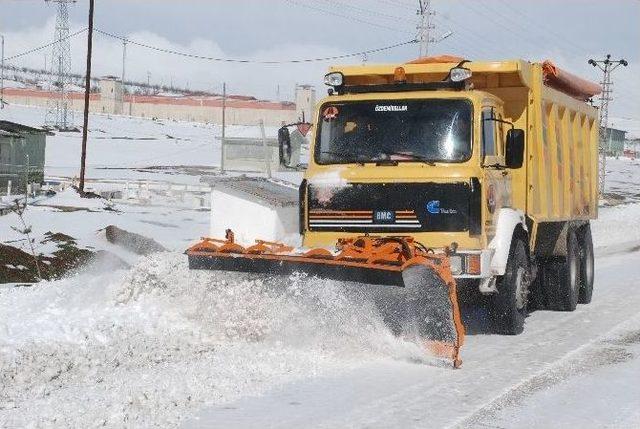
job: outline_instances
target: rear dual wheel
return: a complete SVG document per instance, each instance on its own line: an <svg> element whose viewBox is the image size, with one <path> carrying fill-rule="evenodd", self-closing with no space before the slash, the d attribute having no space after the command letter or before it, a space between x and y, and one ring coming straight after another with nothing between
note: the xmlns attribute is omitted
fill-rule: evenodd
<svg viewBox="0 0 640 429"><path fill-rule="evenodd" d="M559 311L574 311L579 303L586 304L591 301L594 281L594 254L590 224L577 228L569 227L567 234L567 255L563 257L553 257L542 262L536 281L537 289L532 283L532 271L528 247L524 237L515 236L512 243L505 273L497 281L498 293L489 297L489 315L495 332L510 335L517 335L523 331L525 319L528 313L529 299L532 292L539 294L537 307L542 307L545 302L548 309Z"/></svg>
<svg viewBox="0 0 640 429"><path fill-rule="evenodd" d="M577 231L571 227L567 233L566 256L552 258L546 261L543 266L543 285L546 297L547 307L552 310L561 311L574 311L577 306L579 298L581 281L580 276L581 267L580 246L577 235Z"/></svg>
<svg viewBox="0 0 640 429"><path fill-rule="evenodd" d="M558 311L574 311L578 303L587 304L591 302L594 282L594 252L590 225L586 224L578 228L570 228L567 234L567 257L557 257L547 261L542 267L543 277L543 287L546 298L547 308Z"/></svg>
<svg viewBox="0 0 640 429"><path fill-rule="evenodd" d="M591 230L589 224L588 224L579 229L578 238L577 236L580 247L580 275L579 279L580 285L578 302L582 304L587 304L591 302L594 282L594 253Z"/></svg>

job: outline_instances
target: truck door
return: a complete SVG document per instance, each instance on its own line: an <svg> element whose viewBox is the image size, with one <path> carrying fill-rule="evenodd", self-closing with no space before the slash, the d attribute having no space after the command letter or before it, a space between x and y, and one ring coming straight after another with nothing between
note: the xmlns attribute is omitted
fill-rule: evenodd
<svg viewBox="0 0 640 429"><path fill-rule="evenodd" d="M502 109L494 106L484 106L482 112L482 154L485 183L483 187L484 197L483 218L485 222L484 229L489 242L495 235L497 218L500 208L511 206L511 175L508 169L504 168L505 141L506 133L505 125L498 121L503 119Z"/></svg>

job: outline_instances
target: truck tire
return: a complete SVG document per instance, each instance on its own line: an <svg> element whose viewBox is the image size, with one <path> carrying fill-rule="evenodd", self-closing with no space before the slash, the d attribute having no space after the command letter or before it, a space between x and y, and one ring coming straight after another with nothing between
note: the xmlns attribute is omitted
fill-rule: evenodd
<svg viewBox="0 0 640 429"><path fill-rule="evenodd" d="M573 311L576 309L579 297L580 285L580 248L576 232L572 227L567 233L567 256L553 258L547 261L543 267L543 285L547 301L547 308L557 311Z"/></svg>
<svg viewBox="0 0 640 429"><path fill-rule="evenodd" d="M580 259L579 282L579 295L578 302L582 304L587 304L591 302L592 298L594 279L594 252L591 232L589 223L579 230L578 236L578 240L580 248Z"/></svg>
<svg viewBox="0 0 640 429"><path fill-rule="evenodd" d="M531 266L528 248L526 243L522 238L515 236L512 242L506 268L505 274L497 279L497 287L498 293L489 297L488 311L493 331L500 334L509 335L518 335L524 330L524 323L527 313L528 296L531 277Z"/></svg>

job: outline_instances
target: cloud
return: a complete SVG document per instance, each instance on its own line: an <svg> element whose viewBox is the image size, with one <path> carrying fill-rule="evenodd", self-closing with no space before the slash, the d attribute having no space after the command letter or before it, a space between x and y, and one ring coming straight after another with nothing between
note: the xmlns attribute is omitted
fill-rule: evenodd
<svg viewBox="0 0 640 429"><path fill-rule="evenodd" d="M292 100L295 83L307 83L315 85L320 94L324 89L322 78L331 62L274 65L232 64L185 58L128 44L127 49L126 75L128 80L146 81L149 72L152 83L169 85L172 81L177 86L221 92L222 82L227 82L230 93L255 96L259 98L274 99L279 86L281 99ZM481 51L476 51L474 43L465 43L461 34L457 38L449 38L441 45L435 45L434 53L457 51L465 51L471 59L479 57L497 59L505 57L522 57L536 61L548 58L554 60L558 66L584 77L599 82L602 77L600 71L586 64L585 52L576 52L552 43L545 43L522 45L513 40L504 39L504 46L498 43L484 46ZM614 100L611 104L611 115L620 118L640 119L640 81L636 78L640 72L639 57L631 57L629 67L616 70L614 77ZM320 44L292 42L290 37L281 43L245 53L241 58L257 60L283 60L341 55L348 52L348 48ZM219 41L199 37L180 43L150 31L137 31L124 35L131 40L171 50L216 57L233 58L238 56L227 53L220 45L230 46L229 40ZM122 71L122 42L96 33L94 37L93 75L120 75ZM48 43L53 39L55 20L52 16L43 27L27 27L20 30L6 33L6 52L8 56ZM71 40L72 70L80 73L84 72L86 37L83 33ZM51 58L51 48L17 59L14 64L41 68L44 63L44 57ZM334 61L341 64L359 63L361 58ZM75 22L72 26L71 32L84 28L84 24ZM587 54L597 59L603 55L596 50ZM384 55L392 58L398 52L390 51ZM259 29L254 33L246 37L259 37Z"/></svg>
<svg viewBox="0 0 640 429"><path fill-rule="evenodd" d="M149 74L152 83L168 85L172 82L177 86L221 92L222 82L227 82L230 93L252 95L261 98L275 98L278 86L282 99L292 99L295 83L320 84L328 66L328 62L271 65L226 63L183 57L142 47L128 43L125 70L127 80L146 82ZM160 35L146 31L138 31L125 35L127 39L168 50L212 57L231 58L215 41L198 37L185 44L175 43ZM294 59L343 55L345 51L330 46L289 43L258 50L240 59L284 61ZM110 75L120 76L122 72L123 42L95 32L94 36L92 72L93 76ZM50 42L54 36L55 19L51 17L43 28L30 27L18 32L7 33L7 57ZM72 72L83 73L85 68L86 32L71 39ZM46 59L51 62L52 48L47 49L14 60L11 64L42 68ZM82 25L72 24L71 33L83 29Z"/></svg>

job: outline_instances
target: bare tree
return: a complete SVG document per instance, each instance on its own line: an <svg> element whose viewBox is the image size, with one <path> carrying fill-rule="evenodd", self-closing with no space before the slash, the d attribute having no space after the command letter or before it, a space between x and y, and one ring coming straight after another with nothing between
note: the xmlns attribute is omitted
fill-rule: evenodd
<svg viewBox="0 0 640 429"><path fill-rule="evenodd" d="M21 228L11 226L12 229L17 232L26 236L35 264L37 272L38 280L42 280L42 276L41 271L39 265L39 261L34 248L34 240L29 236L32 231L32 227L27 225L24 219L24 214L26 207L26 203L21 203L20 199L15 199L14 204L11 209L17 215L21 222L22 226Z"/></svg>

